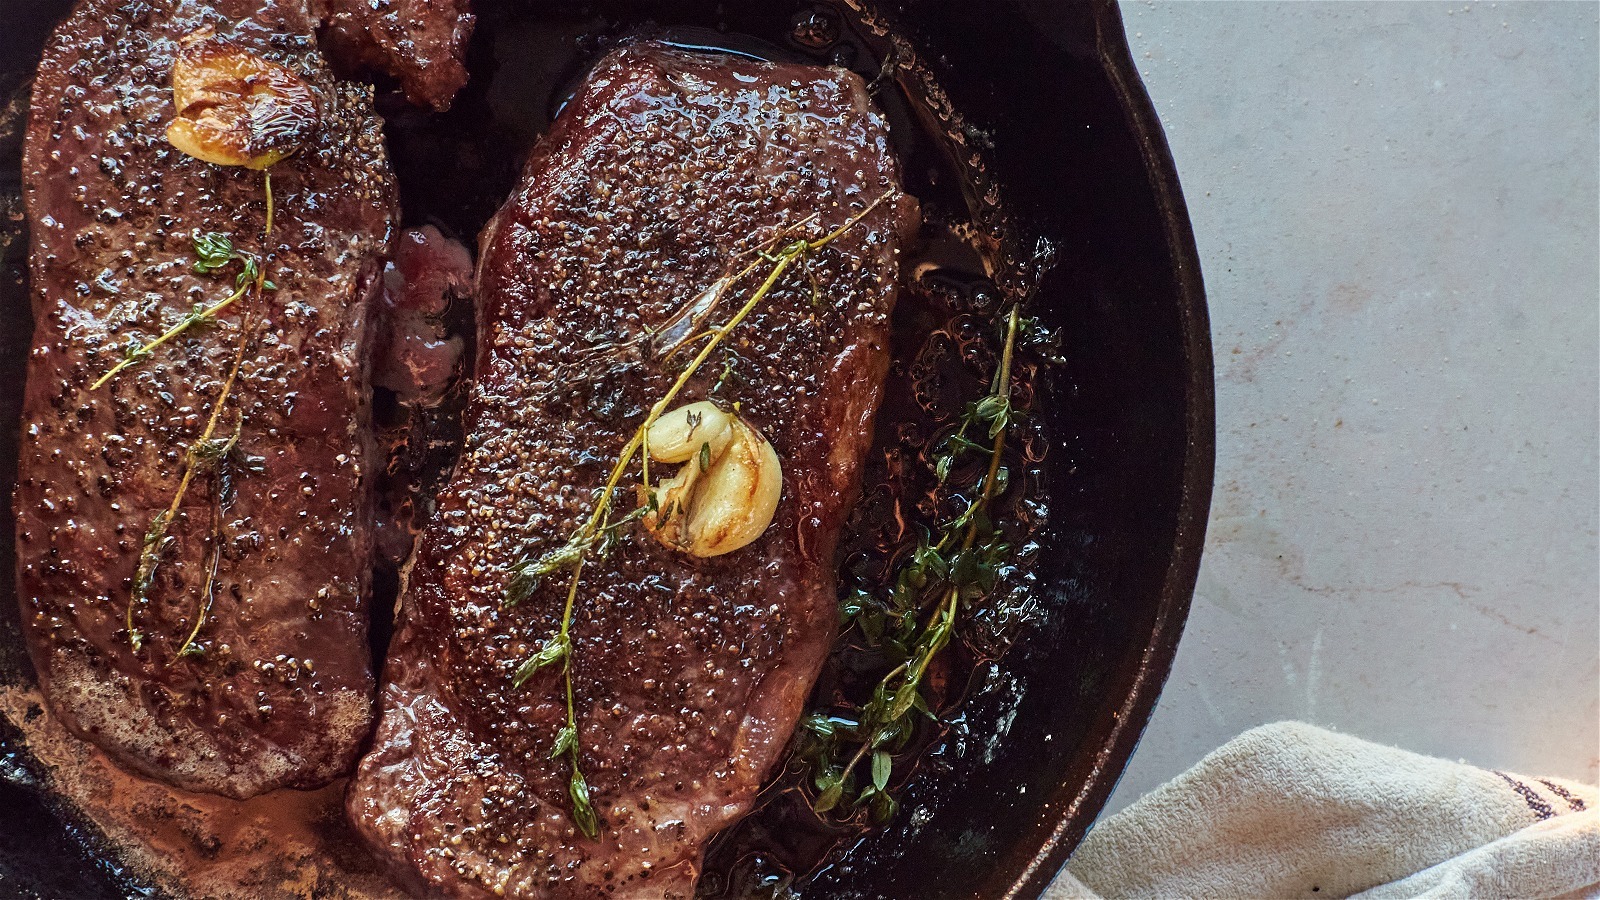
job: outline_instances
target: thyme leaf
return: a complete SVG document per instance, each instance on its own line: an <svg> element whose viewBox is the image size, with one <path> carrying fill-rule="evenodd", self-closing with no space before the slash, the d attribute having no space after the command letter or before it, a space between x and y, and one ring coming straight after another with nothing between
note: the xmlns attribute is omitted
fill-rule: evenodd
<svg viewBox="0 0 1600 900"><path fill-rule="evenodd" d="M235 260L244 258L235 251L231 238L225 234L217 232L209 232L202 234L197 229L194 233L194 243L197 260L193 268L196 273L209 275L226 266Z"/></svg>
<svg viewBox="0 0 1600 900"><path fill-rule="evenodd" d="M839 802L843 795L843 785L842 780L830 780L827 785L819 794L812 808L819 813L826 813L833 809Z"/></svg>
<svg viewBox="0 0 1600 900"><path fill-rule="evenodd" d="M212 507L211 547L206 572L206 579L191 627L184 641L175 653L174 658L203 655L203 649L196 641L200 631L209 615L215 595L215 584L221 557L223 535L221 529L222 507L231 501L232 479L225 466L241 455L237 451L237 445L242 429L242 417L231 435L225 439L213 438L197 442L191 450L197 470L202 467L217 471L217 476Z"/></svg>
<svg viewBox="0 0 1600 900"><path fill-rule="evenodd" d="M893 796L886 792L879 792L872 799L870 807L871 816L876 824L885 824L893 818L899 807L898 802Z"/></svg>
<svg viewBox="0 0 1600 900"><path fill-rule="evenodd" d="M599 824L597 815L592 806L590 789L577 764L577 749L575 738L570 754L574 761L569 787L569 793L573 806L572 817L580 832L593 841L599 838Z"/></svg>
<svg viewBox="0 0 1600 900"><path fill-rule="evenodd" d="M526 681L543 668L565 660L570 656L572 649L569 635L558 633L547 640L536 653L525 660L516 670L513 681L515 687L521 687Z"/></svg>
<svg viewBox="0 0 1600 900"><path fill-rule="evenodd" d="M551 752L548 758L553 759L571 752L576 748L577 735L576 730L570 727L563 726L558 733Z"/></svg>
<svg viewBox="0 0 1600 900"><path fill-rule="evenodd" d="M130 643L136 653L142 649L144 638L143 632L134 624L134 609L145 602L154 583L158 567L165 553L174 542L167 534L167 528L172 516L171 510L163 510L154 517L142 540L140 557L136 570L125 618Z"/></svg>

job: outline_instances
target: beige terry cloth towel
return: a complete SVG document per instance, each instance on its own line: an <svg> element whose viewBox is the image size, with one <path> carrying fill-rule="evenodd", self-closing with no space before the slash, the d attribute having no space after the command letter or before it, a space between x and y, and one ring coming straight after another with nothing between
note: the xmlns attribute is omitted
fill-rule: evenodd
<svg viewBox="0 0 1600 900"><path fill-rule="evenodd" d="M1600 897L1600 794L1595 787L1556 779L1532 778L1414 754L1293 721L1252 729L1212 753L1192 769L1094 826L1043 900L1090 898L1387 898L1428 897L1499 898Z"/></svg>

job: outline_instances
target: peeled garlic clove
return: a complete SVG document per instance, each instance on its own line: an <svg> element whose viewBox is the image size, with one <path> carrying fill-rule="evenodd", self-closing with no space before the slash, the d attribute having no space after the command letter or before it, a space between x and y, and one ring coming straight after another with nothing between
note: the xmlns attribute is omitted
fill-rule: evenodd
<svg viewBox="0 0 1600 900"><path fill-rule="evenodd" d="M770 524L782 493L781 465L774 450L762 435L738 417L705 400L681 407L659 417L647 433L651 458L660 462L684 464L674 476L663 479L651 490L656 508L642 519L646 528L661 542L700 557L718 556L746 546L760 536Z"/></svg>
<svg viewBox="0 0 1600 900"><path fill-rule="evenodd" d="M652 459L664 463L686 462L700 454L703 446L709 447L706 454L713 458L721 456L731 439L736 418L710 401L699 401L675 409L660 416L647 431L648 448Z"/></svg>
<svg viewBox="0 0 1600 900"><path fill-rule="evenodd" d="M290 69L258 56L205 31L186 39L173 66L171 77L176 116L165 132L168 142L187 155L215 164L263 169L294 153L316 128L320 114L314 90Z"/></svg>
<svg viewBox="0 0 1600 900"><path fill-rule="evenodd" d="M706 557L721 555L748 545L759 537L771 523L781 496L782 477L779 459L768 441L743 423L735 420L733 427L736 434L723 455L711 466L695 489L685 526L688 551L697 556Z"/></svg>

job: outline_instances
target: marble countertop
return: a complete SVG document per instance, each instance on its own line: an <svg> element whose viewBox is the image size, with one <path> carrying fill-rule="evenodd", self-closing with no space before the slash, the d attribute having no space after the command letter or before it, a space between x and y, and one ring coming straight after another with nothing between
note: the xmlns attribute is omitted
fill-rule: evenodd
<svg viewBox="0 0 1600 900"><path fill-rule="evenodd" d="M1297 718L1420 752L1502 769L1596 782L1600 727L1600 590L1597 342L1600 331L1599 5L1571 3L1136 3L1121 6L1134 56L1166 129L1185 191L1203 264L1215 342L1218 437L1216 484L1205 555L1189 623L1160 705L1107 811L1119 809L1249 726Z"/></svg>

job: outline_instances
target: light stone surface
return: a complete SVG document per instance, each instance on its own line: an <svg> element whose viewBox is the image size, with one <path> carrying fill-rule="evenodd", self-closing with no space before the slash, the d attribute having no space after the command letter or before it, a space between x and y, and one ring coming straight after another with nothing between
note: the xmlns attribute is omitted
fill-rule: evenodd
<svg viewBox="0 0 1600 900"><path fill-rule="evenodd" d="M1600 616L1597 336L1600 332L1600 203L1597 99L1600 7L1592 3L1394 3L1123 3L1130 46L1171 142L1200 249L1215 340L1218 432L1217 475L1207 546L1191 617L1160 706L1107 812L1126 805L1248 727L1291 717L1419 752L1501 769L1596 782L1600 730Z"/></svg>

